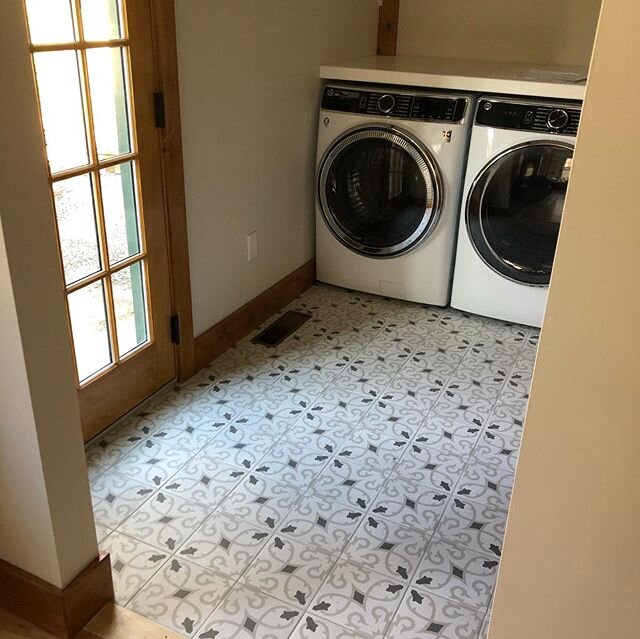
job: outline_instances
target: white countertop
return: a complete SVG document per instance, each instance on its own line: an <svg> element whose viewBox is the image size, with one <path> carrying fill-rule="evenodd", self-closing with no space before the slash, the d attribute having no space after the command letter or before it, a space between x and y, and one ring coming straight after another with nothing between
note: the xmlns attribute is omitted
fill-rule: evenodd
<svg viewBox="0 0 640 639"><path fill-rule="evenodd" d="M320 75L322 79L445 89L485 93L540 97L571 100L584 100L587 69L582 67L555 67L524 63L508 63L439 58L402 56L373 56L331 65L322 66Z"/></svg>

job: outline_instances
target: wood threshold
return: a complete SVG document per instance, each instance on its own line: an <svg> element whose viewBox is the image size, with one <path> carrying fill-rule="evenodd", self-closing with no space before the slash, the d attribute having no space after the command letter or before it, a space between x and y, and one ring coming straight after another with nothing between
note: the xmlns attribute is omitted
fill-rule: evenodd
<svg viewBox="0 0 640 639"><path fill-rule="evenodd" d="M195 371L194 357L195 351L193 324L191 286L182 139L176 29L174 0L149 0L151 8L156 73L159 90L164 95L165 127L160 130L162 146L162 173L166 214L171 278L172 312L180 318L180 344L175 346L177 381L187 380Z"/></svg>
<svg viewBox="0 0 640 639"><path fill-rule="evenodd" d="M181 635L175 633L134 612L114 604L106 604L76 636L76 639L183 639ZM5 639L56 639L56 637L6 610L0 608L0 638Z"/></svg>
<svg viewBox="0 0 640 639"><path fill-rule="evenodd" d="M29 573L6 562L0 560L0 606L9 612L30 622L55 637L70 638L77 636L88 621L114 598L112 576L109 555L104 552L92 562L65 588L58 588Z"/></svg>
<svg viewBox="0 0 640 639"><path fill-rule="evenodd" d="M281 280L195 339L195 372L203 368L213 360L246 336L272 315L288 304L315 283L315 260L311 260Z"/></svg>
<svg viewBox="0 0 640 639"><path fill-rule="evenodd" d="M378 55L387 56L394 56L397 52L397 45L400 5L400 0L382 0L379 10L378 41L378 45L377 49Z"/></svg>

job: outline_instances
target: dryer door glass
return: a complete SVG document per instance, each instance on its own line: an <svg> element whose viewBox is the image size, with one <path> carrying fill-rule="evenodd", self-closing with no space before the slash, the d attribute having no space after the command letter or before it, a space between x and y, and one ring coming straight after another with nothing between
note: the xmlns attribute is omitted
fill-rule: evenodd
<svg viewBox="0 0 640 639"><path fill-rule="evenodd" d="M472 187L467 204L467 226L471 240L478 253L491 268L508 279L531 285L549 285L560 225L573 157L573 146L559 142L533 142L512 148L491 162L481 173Z"/></svg>
<svg viewBox="0 0 640 639"><path fill-rule="evenodd" d="M326 155L319 174L319 198L324 218L333 234L350 249L360 254L375 257L391 257L400 255L412 249L432 231L438 217L440 205L440 184L434 162L423 147L409 135L395 129L380 127L370 127L352 132L337 142Z"/></svg>

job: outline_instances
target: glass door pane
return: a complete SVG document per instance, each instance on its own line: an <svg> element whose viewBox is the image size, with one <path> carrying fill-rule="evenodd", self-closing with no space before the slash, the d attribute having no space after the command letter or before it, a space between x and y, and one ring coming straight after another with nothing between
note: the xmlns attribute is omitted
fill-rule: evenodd
<svg viewBox="0 0 640 639"><path fill-rule="evenodd" d="M131 141L130 120L128 104L128 74L126 62L126 50L121 47L116 48L101 48L87 50L87 60L92 102L93 120L97 154L100 161L131 152Z"/></svg>
<svg viewBox="0 0 640 639"><path fill-rule="evenodd" d="M28 18L30 37L32 44L36 45L51 44L61 42L74 42L76 36L70 0L25 0Z"/></svg>
<svg viewBox="0 0 640 639"><path fill-rule="evenodd" d="M34 53L34 61L47 153L51 174L88 164L89 156L81 68L81 61L77 51L47 51Z"/></svg>
<svg viewBox="0 0 640 639"><path fill-rule="evenodd" d="M70 284L100 271L102 265L100 251L98 230L94 204L94 193L91 175L86 174L56 182L53 186L59 240L66 283Z"/></svg>

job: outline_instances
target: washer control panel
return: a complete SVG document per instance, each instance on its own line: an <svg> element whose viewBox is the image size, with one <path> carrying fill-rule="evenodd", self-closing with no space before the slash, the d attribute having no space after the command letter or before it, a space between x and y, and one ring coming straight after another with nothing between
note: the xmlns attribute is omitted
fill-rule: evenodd
<svg viewBox="0 0 640 639"><path fill-rule="evenodd" d="M516 101L507 101L498 99L482 98L479 103L475 122L480 125L515 130L526 130L575 136L579 128L581 113L581 105L555 105L551 103L527 103Z"/></svg>
<svg viewBox="0 0 640 639"><path fill-rule="evenodd" d="M322 100L322 109L327 110L368 115L385 116L403 119L448 122L455 123L464 120L468 105L468 99L464 97L444 96L419 93L386 92L355 88L328 85L324 88Z"/></svg>

